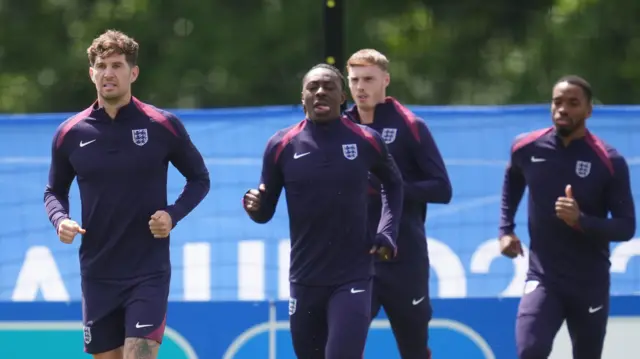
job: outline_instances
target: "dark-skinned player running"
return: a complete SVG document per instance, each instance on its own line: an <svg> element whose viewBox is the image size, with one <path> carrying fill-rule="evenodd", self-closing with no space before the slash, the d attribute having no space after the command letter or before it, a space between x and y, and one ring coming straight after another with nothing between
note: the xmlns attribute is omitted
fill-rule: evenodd
<svg viewBox="0 0 640 359"><path fill-rule="evenodd" d="M506 171L503 188L500 243L503 254L512 258L523 253L521 243L515 232L514 217L526 187L529 187L528 208L528 227L531 241L528 273L516 320L516 339L519 359L543 359L550 355L554 339L565 319L572 342L574 359L601 359L609 311L610 283L610 243L630 240L635 232L635 209L631 191L628 166L623 156L588 130L585 123L592 113L592 87L581 77L569 76L559 80L554 87L551 108L554 126L518 136L511 149L511 159Z"/></svg>
<svg viewBox="0 0 640 359"><path fill-rule="evenodd" d="M282 189L285 188L290 226L291 249L290 266L290 300L289 304L290 324L294 350L298 358L313 359L361 358L364 349L371 313L371 296L374 254L385 249L395 254L395 244L403 202L402 178L383 140L375 131L356 124L341 116L340 108L346 99L344 79L337 68L322 64L311 69L303 79L302 102L307 118L292 126L279 131L269 139L264 155L262 173L259 188L247 191L243 199L244 207L251 219L258 223L267 223L274 214ZM383 186L383 206L377 236L368 236L367 206L368 178L370 171L379 178Z"/></svg>

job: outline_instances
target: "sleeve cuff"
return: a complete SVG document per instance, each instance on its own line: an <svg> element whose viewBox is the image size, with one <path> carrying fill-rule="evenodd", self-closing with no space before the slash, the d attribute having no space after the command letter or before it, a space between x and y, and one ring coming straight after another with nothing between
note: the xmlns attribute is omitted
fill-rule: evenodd
<svg viewBox="0 0 640 359"><path fill-rule="evenodd" d="M59 229L60 223L66 219L67 219L71 218L67 215L59 212L59 213L54 216L52 220L52 223L55 229L57 235Z"/></svg>
<svg viewBox="0 0 640 359"><path fill-rule="evenodd" d="M499 237L498 239L506 235L514 234L515 226L507 226L505 227L501 227L499 230Z"/></svg>
<svg viewBox="0 0 640 359"><path fill-rule="evenodd" d="M571 227L579 231L584 232L584 227L585 229L587 220L587 216L582 213L581 213L576 224L575 224Z"/></svg>
<svg viewBox="0 0 640 359"><path fill-rule="evenodd" d="M178 223L181 219L177 213L176 214L177 210L176 207L173 205L169 206L164 210L168 213L171 218L172 222L172 229L175 228Z"/></svg>

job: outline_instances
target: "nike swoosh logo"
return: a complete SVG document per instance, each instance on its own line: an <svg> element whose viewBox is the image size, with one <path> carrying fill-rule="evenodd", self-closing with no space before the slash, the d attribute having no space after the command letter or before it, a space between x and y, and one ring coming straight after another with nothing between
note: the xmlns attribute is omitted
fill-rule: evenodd
<svg viewBox="0 0 640 359"><path fill-rule="evenodd" d="M301 154L295 153L293 157L294 159L298 159L307 155L311 153L309 152L305 152L307 153L303 153Z"/></svg>
<svg viewBox="0 0 640 359"><path fill-rule="evenodd" d="M136 322L136 328L138 328L138 329L140 328L151 327L154 325L152 324L148 324L142 325L138 322L137 324Z"/></svg>
<svg viewBox="0 0 640 359"><path fill-rule="evenodd" d="M603 307L601 304L600 306L593 308L594 307L589 307L589 313L592 314L597 312L603 308Z"/></svg>
<svg viewBox="0 0 640 359"><path fill-rule="evenodd" d="M531 157L531 162L544 162L547 160L543 158L538 158L534 156Z"/></svg>
<svg viewBox="0 0 640 359"><path fill-rule="evenodd" d="M420 304L425 298L426 297L422 297L418 299L413 299L412 301L412 305L415 305L413 306Z"/></svg>
<svg viewBox="0 0 640 359"><path fill-rule="evenodd" d="M360 293L366 291L362 289L357 290L359 289L351 288L351 293L354 294Z"/></svg>
<svg viewBox="0 0 640 359"><path fill-rule="evenodd" d="M80 147L83 147L88 145L96 141L95 139L87 142L82 142L81 140L80 144Z"/></svg>

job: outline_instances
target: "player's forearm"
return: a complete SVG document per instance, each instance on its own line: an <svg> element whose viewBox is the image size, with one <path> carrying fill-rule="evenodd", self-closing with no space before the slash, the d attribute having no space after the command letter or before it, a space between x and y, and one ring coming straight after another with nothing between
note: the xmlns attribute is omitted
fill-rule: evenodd
<svg viewBox="0 0 640 359"><path fill-rule="evenodd" d="M69 205L68 194L64 195L57 194L52 191L48 186L45 191L44 198L45 208L49 219L56 231L62 221L69 218Z"/></svg>
<svg viewBox="0 0 640 359"><path fill-rule="evenodd" d="M171 216L174 227L185 217L199 205L199 204L207 195L210 189L210 180L208 172L203 172L198 177L187 179L187 182L182 192L174 204L167 207L166 210Z"/></svg>
<svg viewBox="0 0 640 359"><path fill-rule="evenodd" d="M633 238L636 228L636 222L634 217L622 218L601 218L582 214L579 219L579 229L588 235L605 241L614 242L620 242L627 241Z"/></svg>
<svg viewBox="0 0 640 359"><path fill-rule="evenodd" d="M510 169L507 169L503 185L501 204L501 214L499 230L499 235L501 236L513 233L515 226L515 216L519 205L521 201L526 187L526 183L523 177L518 173Z"/></svg>
<svg viewBox="0 0 640 359"><path fill-rule="evenodd" d="M437 145L430 131L423 122L419 122L418 125L420 136L419 147L416 153L415 159L424 176L422 181L410 181L405 184L405 197L415 199L421 202L432 203L446 204L450 202L452 197L452 187L444 161Z"/></svg>
<svg viewBox="0 0 640 359"><path fill-rule="evenodd" d="M439 178L430 180L411 182L404 182L404 193L407 199L423 202L430 203L446 204L450 202L452 197L452 190L451 183L445 179Z"/></svg>

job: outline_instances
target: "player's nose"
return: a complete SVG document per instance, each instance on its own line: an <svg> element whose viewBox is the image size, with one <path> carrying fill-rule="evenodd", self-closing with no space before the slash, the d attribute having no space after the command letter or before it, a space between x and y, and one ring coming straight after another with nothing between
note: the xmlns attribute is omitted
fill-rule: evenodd
<svg viewBox="0 0 640 359"><path fill-rule="evenodd" d="M327 93L326 89L322 88L317 89L319 90L315 93L315 99L318 100L322 100L326 99L328 94Z"/></svg>
<svg viewBox="0 0 640 359"><path fill-rule="evenodd" d="M108 68L103 73L104 78L111 78L115 77L115 73L114 69Z"/></svg>

